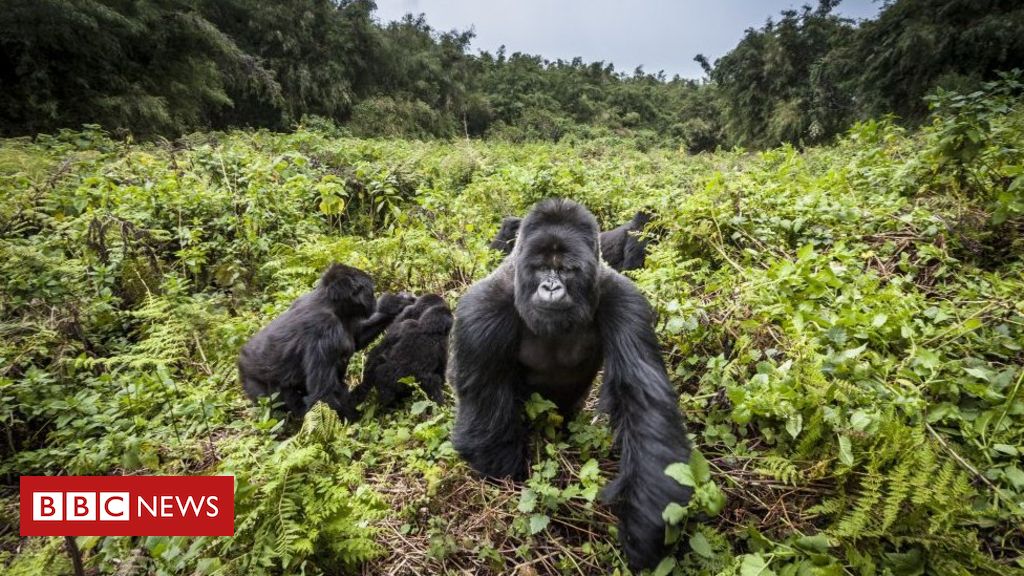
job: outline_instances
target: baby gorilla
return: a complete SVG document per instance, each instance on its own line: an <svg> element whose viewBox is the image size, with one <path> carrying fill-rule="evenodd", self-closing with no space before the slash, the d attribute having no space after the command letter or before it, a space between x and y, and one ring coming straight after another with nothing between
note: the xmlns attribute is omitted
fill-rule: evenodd
<svg viewBox="0 0 1024 576"><path fill-rule="evenodd" d="M420 297L400 314L381 343L370 351L365 365L362 383L352 391L351 399L354 406L359 405L373 389L377 389L378 401L383 410L411 395L410 387L398 380L411 375L430 399L439 404L444 402L444 388L447 359L447 343L453 320L452 314L444 299L437 295L429 294Z"/></svg>
<svg viewBox="0 0 1024 576"><path fill-rule="evenodd" d="M251 338L242 348L238 364L240 376L246 394L252 399L278 392L288 411L301 417L318 401L323 401L345 418L353 419L356 415L345 381L346 370L351 356L374 340L414 300L408 295L385 294L375 303L373 281L364 271L334 263L324 273L315 289L297 299L290 308Z"/></svg>

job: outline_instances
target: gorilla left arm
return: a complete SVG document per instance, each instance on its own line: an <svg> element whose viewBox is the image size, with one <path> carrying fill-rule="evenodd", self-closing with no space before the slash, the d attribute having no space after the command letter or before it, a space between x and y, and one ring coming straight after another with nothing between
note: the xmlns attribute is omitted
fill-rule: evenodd
<svg viewBox="0 0 1024 576"><path fill-rule="evenodd" d="M668 379L654 331L652 311L644 296L626 279L618 274L607 274L603 277L601 299L597 315L604 353L604 376L600 400L601 409L609 413L617 446L621 453L619 475L604 489L603 498L613 506L620 520L619 537L632 567L654 567L665 553L663 511L670 502L687 503L692 491L666 474L664 469L672 463L689 461L690 450L677 400L677 395Z"/></svg>

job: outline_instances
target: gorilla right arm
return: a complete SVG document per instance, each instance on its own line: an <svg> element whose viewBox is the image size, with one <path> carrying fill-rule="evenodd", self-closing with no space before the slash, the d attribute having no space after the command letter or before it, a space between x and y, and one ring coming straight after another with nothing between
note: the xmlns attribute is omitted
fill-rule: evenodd
<svg viewBox="0 0 1024 576"><path fill-rule="evenodd" d="M458 399L453 438L454 447L476 472L488 477L522 479L527 475L527 434L523 420L522 374L517 362L518 324L511 288L511 279L496 274L472 287L461 299L456 309L453 342L454 350L451 381Z"/></svg>

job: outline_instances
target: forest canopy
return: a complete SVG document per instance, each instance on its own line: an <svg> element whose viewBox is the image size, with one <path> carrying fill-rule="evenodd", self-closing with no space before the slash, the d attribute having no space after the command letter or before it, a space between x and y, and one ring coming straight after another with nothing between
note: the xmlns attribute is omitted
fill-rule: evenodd
<svg viewBox="0 0 1024 576"><path fill-rule="evenodd" d="M376 4L366 0L299 0L260 2L253 0L148 0L11 0L0 17L0 136L29 135L92 124L140 138L173 137L199 130L250 127L284 130L319 116L357 136L432 138L495 137L512 141L556 141L575 135L630 134L652 142L677 144L693 152L736 146L763 148L786 142L802 145L828 141L857 121L893 113L911 126L926 118L925 95L939 88L967 91L1024 61L1024 5L1013 0L899 0L886 2L876 19L855 22L834 13L838 0L786 11L747 33L731 51L713 62L697 54L707 77L695 80L644 71L622 72L609 63L557 60L516 52L471 52L472 31L435 31L423 14L384 24L375 17Z"/></svg>

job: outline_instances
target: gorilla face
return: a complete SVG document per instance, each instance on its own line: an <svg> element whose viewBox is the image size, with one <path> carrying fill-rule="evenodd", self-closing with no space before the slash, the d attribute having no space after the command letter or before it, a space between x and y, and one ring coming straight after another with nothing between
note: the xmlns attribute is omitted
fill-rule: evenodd
<svg viewBox="0 0 1024 576"><path fill-rule="evenodd" d="M320 287L327 295L328 300L333 304L336 314L341 318L354 317L368 317L374 312L376 305L374 295L374 284L370 276L361 270L341 264L333 264L323 275L320 282Z"/></svg>
<svg viewBox="0 0 1024 576"><path fill-rule="evenodd" d="M531 331L542 336L550 336L591 323L598 301L597 279L598 269L598 228L593 216L575 204L558 201L541 203L522 223L514 256L515 276L515 305L522 319Z"/></svg>

